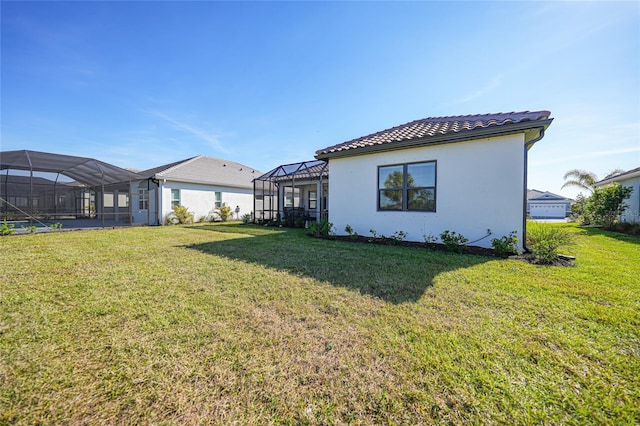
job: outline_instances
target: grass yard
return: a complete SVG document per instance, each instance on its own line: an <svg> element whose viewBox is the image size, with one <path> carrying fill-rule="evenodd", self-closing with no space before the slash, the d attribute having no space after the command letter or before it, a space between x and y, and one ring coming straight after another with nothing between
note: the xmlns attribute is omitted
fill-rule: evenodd
<svg viewBox="0 0 640 426"><path fill-rule="evenodd" d="M520 261L460 255L411 248L311 239L298 230L264 228L234 224L138 228L0 237L0 424L433 424L639 424L640 416L640 238L567 225L577 240L562 252L577 256L575 268L534 266Z"/></svg>

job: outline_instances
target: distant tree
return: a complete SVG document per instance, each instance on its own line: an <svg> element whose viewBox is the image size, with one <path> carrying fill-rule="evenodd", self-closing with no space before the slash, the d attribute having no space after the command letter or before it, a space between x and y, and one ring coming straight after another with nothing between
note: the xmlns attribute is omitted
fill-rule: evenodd
<svg viewBox="0 0 640 426"><path fill-rule="evenodd" d="M595 182L597 182L597 176L595 173L584 170L578 169L574 169L565 173L564 178L565 182L560 189L571 186L580 188L585 190L591 193L593 190Z"/></svg>
<svg viewBox="0 0 640 426"><path fill-rule="evenodd" d="M585 190L592 194L594 190L594 185L599 179L595 173L580 169L574 169L565 173L564 178L565 182L560 189L570 186L577 187ZM624 172L624 170L618 169L614 169L606 175L604 180Z"/></svg>

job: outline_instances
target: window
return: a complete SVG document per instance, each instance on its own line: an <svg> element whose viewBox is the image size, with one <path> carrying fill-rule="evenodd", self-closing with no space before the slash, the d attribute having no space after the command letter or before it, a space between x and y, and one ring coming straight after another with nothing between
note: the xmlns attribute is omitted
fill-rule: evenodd
<svg viewBox="0 0 640 426"><path fill-rule="evenodd" d="M219 208L222 207L222 193L220 192L215 192L215 199L214 206L215 208Z"/></svg>
<svg viewBox="0 0 640 426"><path fill-rule="evenodd" d="M180 205L180 190L178 189L171 189L171 205L172 209L179 205Z"/></svg>
<svg viewBox="0 0 640 426"><path fill-rule="evenodd" d="M148 190L146 189L139 189L138 193L139 197L138 202L138 209L141 210L148 210L148 200L149 202L148 195Z"/></svg>
<svg viewBox="0 0 640 426"><path fill-rule="evenodd" d="M127 193L118 193L118 207L123 208L130 206L129 205L129 194Z"/></svg>
<svg viewBox="0 0 640 426"><path fill-rule="evenodd" d="M285 187L284 192L285 192L284 197L284 207L299 207L300 195L300 188Z"/></svg>
<svg viewBox="0 0 640 426"><path fill-rule="evenodd" d="M106 208L113 208L114 206L114 194L111 192L105 192L103 196L104 206Z"/></svg>
<svg viewBox="0 0 640 426"><path fill-rule="evenodd" d="M431 162L414 163L386 166L379 166L378 171L378 210L419 211L436 211L435 197L436 193L436 161Z"/></svg>
<svg viewBox="0 0 640 426"><path fill-rule="evenodd" d="M317 207L317 192L315 191L309 191L308 194L308 207L311 211L311 209L316 209Z"/></svg>

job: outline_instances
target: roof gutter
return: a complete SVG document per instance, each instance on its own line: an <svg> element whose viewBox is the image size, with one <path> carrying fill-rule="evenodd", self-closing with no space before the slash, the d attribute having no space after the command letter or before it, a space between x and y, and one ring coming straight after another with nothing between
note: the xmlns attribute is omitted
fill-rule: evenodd
<svg viewBox="0 0 640 426"><path fill-rule="evenodd" d="M523 188L523 213L522 234L522 238L524 252L529 250L526 246L526 233L527 211L527 190L528 182L527 184L528 168L528 152L533 145L544 137L547 125L540 127L538 136L530 140L525 142L524 147L524 165ZM549 122L552 120L548 120Z"/></svg>
<svg viewBox="0 0 640 426"><path fill-rule="evenodd" d="M336 158L354 156L412 148L444 144L460 142L485 137L495 137L504 136L534 129L544 129L550 125L553 119L535 121L535 125L530 121L526 121L507 125L493 126L451 134L440 135L430 137L385 143L380 144L337 151L320 153L315 155L315 158L321 160L328 160L332 158ZM531 145L536 142L532 141Z"/></svg>

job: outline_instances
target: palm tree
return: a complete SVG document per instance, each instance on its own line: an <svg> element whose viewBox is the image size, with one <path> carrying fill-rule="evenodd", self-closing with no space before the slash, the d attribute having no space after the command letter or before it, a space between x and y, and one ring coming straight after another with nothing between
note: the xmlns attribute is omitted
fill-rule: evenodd
<svg viewBox="0 0 640 426"><path fill-rule="evenodd" d="M584 170L578 169L574 169L565 173L564 178L566 182L562 185L561 189L570 186L578 187L578 188L586 190L591 193L593 189L595 182L597 182L597 176L595 173Z"/></svg>
<svg viewBox="0 0 640 426"><path fill-rule="evenodd" d="M592 193L594 188L594 184L599 180L595 173L579 169L574 169L565 173L564 178L566 182L562 185L561 190L568 186L574 186ZM625 171L621 169L613 169L604 179L610 178Z"/></svg>

